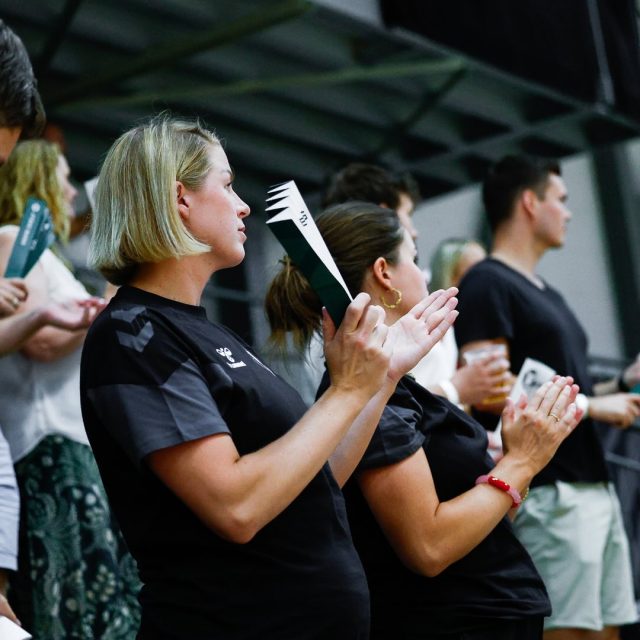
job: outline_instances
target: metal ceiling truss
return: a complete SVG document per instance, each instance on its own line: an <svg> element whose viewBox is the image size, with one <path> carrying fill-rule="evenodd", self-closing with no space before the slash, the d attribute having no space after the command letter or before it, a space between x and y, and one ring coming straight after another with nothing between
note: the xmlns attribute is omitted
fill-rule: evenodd
<svg viewBox="0 0 640 640"><path fill-rule="evenodd" d="M47 96L47 103L54 107L58 107L88 95L99 94L103 92L112 93L114 88L126 80L151 71L155 72L164 67L175 67L188 57L226 45L278 24L301 16L311 8L312 4L305 0L285 0L277 4L266 4L267 8L261 8L243 17L233 21L196 34L191 33L179 40L159 44L144 52L127 64L120 67L107 68Z"/></svg>
<svg viewBox="0 0 640 640"><path fill-rule="evenodd" d="M640 124L614 112L605 104L584 104L547 88L509 75L404 30L390 30L358 20L309 0L284 0L263 2L219 0L214 4L181 0L165 0L157 5L140 0L113 0L107 6L96 0L64 0L56 15L53 0L35 0L20 6L9 0L0 1L26 30L42 33L38 45L43 95L51 118L63 123L71 141L69 158L80 165L73 168L85 175L95 173L99 158L115 136L147 114L168 107L178 113L201 116L229 140L231 161L248 172L251 193L267 187L258 181L285 174L319 188L327 174L352 159L368 159L415 172L427 198L480 179L487 165L507 150L564 156L640 134ZM166 25L164 40L155 41Z"/></svg>

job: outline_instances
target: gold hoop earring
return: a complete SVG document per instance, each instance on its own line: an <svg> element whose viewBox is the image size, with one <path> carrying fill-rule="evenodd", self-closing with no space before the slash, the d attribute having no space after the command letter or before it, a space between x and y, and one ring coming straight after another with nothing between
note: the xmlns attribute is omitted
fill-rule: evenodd
<svg viewBox="0 0 640 640"><path fill-rule="evenodd" d="M381 299L383 306L389 309L394 309L399 305L402 300L402 293L399 289L391 287L391 291L396 294L396 299L394 303L389 303L385 300L384 293L381 297Z"/></svg>

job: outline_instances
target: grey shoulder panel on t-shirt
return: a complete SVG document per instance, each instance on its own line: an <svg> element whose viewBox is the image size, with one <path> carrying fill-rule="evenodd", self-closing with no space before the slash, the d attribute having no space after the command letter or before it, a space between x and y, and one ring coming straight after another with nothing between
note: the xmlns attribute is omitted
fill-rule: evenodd
<svg viewBox="0 0 640 640"><path fill-rule="evenodd" d="M146 456L154 451L211 435L230 432L211 393L210 387L196 364L190 360L185 360L161 385L123 384L104 385L89 390L88 394L100 421L133 461L137 464Z"/></svg>

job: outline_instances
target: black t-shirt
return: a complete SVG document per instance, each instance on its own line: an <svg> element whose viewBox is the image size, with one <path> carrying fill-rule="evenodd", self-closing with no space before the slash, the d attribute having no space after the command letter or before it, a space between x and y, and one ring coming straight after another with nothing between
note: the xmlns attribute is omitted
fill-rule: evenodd
<svg viewBox="0 0 640 640"><path fill-rule="evenodd" d="M586 395L592 395L592 384L588 371L587 353L588 347L586 333L560 294L545 283L542 290L521 274L499 261L489 258L472 268L461 281L458 308L460 314L456 322L456 337L460 347L472 341L504 337L508 341L512 371L518 372L527 356L546 364L562 375L571 375ZM550 484L556 481L575 482L597 482L607 480L608 476L602 448L593 420L585 419L563 443L552 460L534 479L532 486ZM477 414L480 421L489 428L493 428L498 420L497 415Z"/></svg>
<svg viewBox="0 0 640 640"><path fill-rule="evenodd" d="M544 585L529 556L515 536L510 521L506 516L486 538L466 556L452 564L436 577L421 576L407 569L398 558L376 521L363 496L356 478L352 477L344 487L348 515L355 545L365 567L371 595L372 639L419 638L431 633L460 632L467 629L478 628L498 619L518 619L550 615L550 606ZM380 423L359 466L358 471L391 465L410 457L422 446L428 459L439 501L448 501L472 488L477 477L490 471L495 465L486 452L487 442L486 432L475 420L449 402L430 393L410 377L404 377L383 413Z"/></svg>
<svg viewBox="0 0 640 640"><path fill-rule="evenodd" d="M123 287L92 325L84 345L81 375L81 394L84 422L111 503L144 582L141 597L143 616L141 638L156 640L193 638L199 640L254 638L304 639L367 638L369 607L366 579L351 539L341 492L326 464L294 502L246 544L229 543L212 532L151 472L144 459L150 452L214 434L230 434L240 454L252 452L280 437L297 422L307 408L296 392L263 364L240 339L227 329L209 322L202 308L179 303L130 287Z"/></svg>

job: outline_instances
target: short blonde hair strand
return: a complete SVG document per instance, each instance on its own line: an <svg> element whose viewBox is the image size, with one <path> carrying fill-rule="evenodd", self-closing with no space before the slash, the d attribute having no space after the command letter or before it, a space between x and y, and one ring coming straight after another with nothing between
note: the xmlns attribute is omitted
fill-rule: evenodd
<svg viewBox="0 0 640 640"><path fill-rule="evenodd" d="M157 262L169 258L208 252L211 248L194 237L184 225L178 213L175 182L180 180L187 189L199 190L211 168L210 153L211 146L220 144L219 139L197 121L180 120L161 115L125 133L116 141L108 152L99 175L95 196L95 209L92 222L92 237L89 249L89 262L114 284L124 284L129 281L140 264Z"/></svg>

